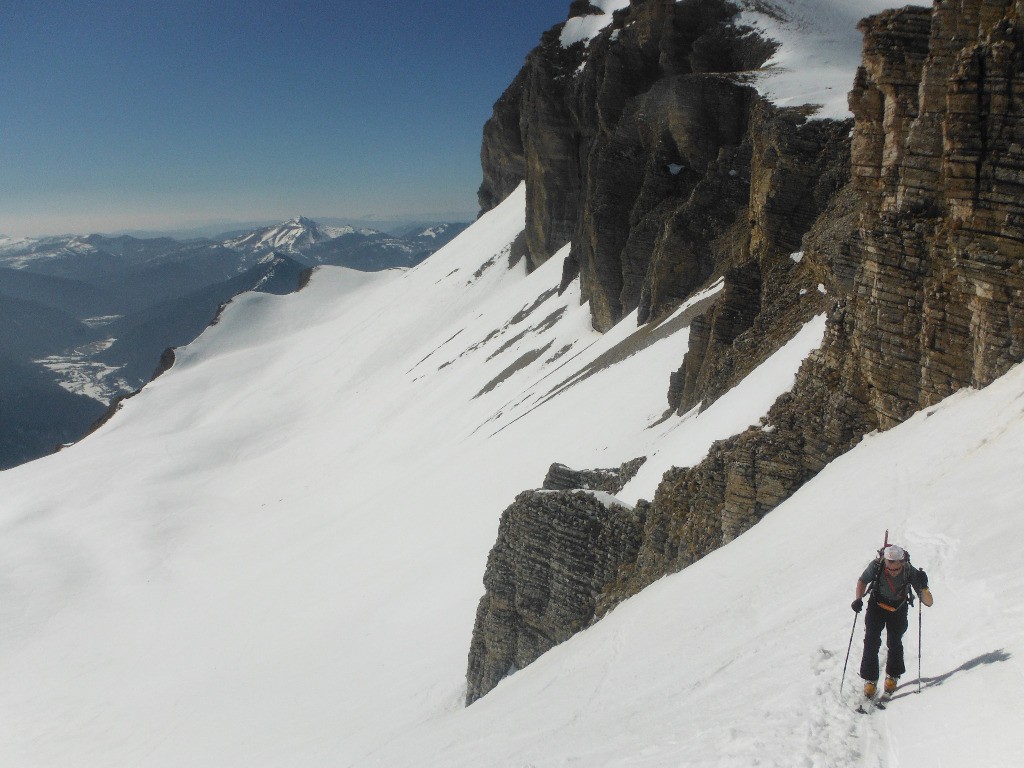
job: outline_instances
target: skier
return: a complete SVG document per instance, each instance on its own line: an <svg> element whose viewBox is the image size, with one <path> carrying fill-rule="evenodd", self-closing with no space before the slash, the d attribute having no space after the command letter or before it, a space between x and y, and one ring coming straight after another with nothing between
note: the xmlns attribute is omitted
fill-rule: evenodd
<svg viewBox="0 0 1024 768"><path fill-rule="evenodd" d="M858 613L863 609L863 599L870 585L873 585L865 619L865 634L860 676L865 680L864 695L872 699L877 691L882 628L886 630L888 653L886 663L885 695L890 696L895 692L899 678L905 671L902 637L908 627L908 610L912 600L911 588L916 591L923 605L930 607L933 603L925 571L911 566L905 550L895 545L887 545L882 552L882 557L871 562L857 581L855 599L850 607Z"/></svg>

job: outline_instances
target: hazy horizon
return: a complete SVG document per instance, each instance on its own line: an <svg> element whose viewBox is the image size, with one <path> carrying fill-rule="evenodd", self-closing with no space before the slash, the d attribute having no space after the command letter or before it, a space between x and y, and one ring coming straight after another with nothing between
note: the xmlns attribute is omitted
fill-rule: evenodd
<svg viewBox="0 0 1024 768"><path fill-rule="evenodd" d="M0 231L0 237L23 238L34 240L72 236L85 236L98 235L110 237L129 236L138 238L169 237L177 239L198 238L211 238L221 235L252 230L284 223L299 217L310 219L322 225L334 226L349 225L374 229L387 233L394 229L418 224L453 223L470 223L476 219L478 211L461 212L454 211L390 216L374 216L352 217L329 215L312 215L302 212L286 215L261 217L249 219L214 219L186 221L161 227L127 227L119 229L71 229L24 234L16 234Z"/></svg>

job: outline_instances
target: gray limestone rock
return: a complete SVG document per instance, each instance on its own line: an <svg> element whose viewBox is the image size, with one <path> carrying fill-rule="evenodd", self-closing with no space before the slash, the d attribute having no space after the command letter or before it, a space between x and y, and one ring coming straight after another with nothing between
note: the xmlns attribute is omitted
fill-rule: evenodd
<svg viewBox="0 0 1024 768"><path fill-rule="evenodd" d="M598 469L577 471L559 463L551 464L542 486L543 490L570 490L577 489L602 491L613 495L621 491L628 482L634 477L646 460L646 457L640 457L627 462L614 469Z"/></svg>
<svg viewBox="0 0 1024 768"><path fill-rule="evenodd" d="M603 586L613 579L621 566L634 558L639 547L643 520L631 509L614 501L611 497L600 492L578 490L562 491L538 491L522 492L502 515L497 540L491 551L484 577L485 593L478 607L469 656L467 676L467 705L486 694L507 675L530 664L542 654L588 625L595 616L597 598Z"/></svg>

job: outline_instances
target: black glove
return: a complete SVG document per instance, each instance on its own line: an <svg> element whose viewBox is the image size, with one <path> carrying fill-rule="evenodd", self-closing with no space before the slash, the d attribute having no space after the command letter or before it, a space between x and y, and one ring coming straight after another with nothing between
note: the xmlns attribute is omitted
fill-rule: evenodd
<svg viewBox="0 0 1024 768"><path fill-rule="evenodd" d="M921 584L921 589L928 589L928 578L926 572L922 569L918 569L919 576Z"/></svg>
<svg viewBox="0 0 1024 768"><path fill-rule="evenodd" d="M860 597L851 603L852 610L856 613L860 613L863 607L863 601Z"/></svg>

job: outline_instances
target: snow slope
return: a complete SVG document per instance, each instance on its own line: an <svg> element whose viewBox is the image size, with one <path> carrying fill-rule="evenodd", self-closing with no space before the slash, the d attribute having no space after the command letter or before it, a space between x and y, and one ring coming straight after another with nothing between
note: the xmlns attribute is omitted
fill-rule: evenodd
<svg viewBox="0 0 1024 768"><path fill-rule="evenodd" d="M822 336L821 318L704 414L662 419L668 379L687 349L683 310L656 329L639 329L630 317L603 337L592 330L576 284L559 297L560 257L529 275L508 260L510 244L524 225L523 189L413 270L370 274L322 267L304 292L287 296L247 294L99 432L70 449L0 475L0 766L191 766L808 766L1018 764L1024 743L1015 726L1023 707L1020 658L1024 613L1012 602L1021 585L1018 457L1024 447L1024 371L1018 369L983 392L962 393L898 429L869 438L748 533L683 573L667 577L465 709L465 662L484 566L501 511L521 489L537 486L553 460L579 468L610 467L642 454L653 458L621 498L649 497L665 467L697 461L712 441L756 423ZM853 583L887 527L931 575L937 604L925 614L924 693L916 697L907 682L888 712L856 716L854 674L840 698L839 679L850 629Z"/></svg>
<svg viewBox="0 0 1024 768"><path fill-rule="evenodd" d="M809 104L819 105L814 117L842 119L852 116L846 100L862 55L862 36L857 28L858 20L896 6L891 0L769 0L742 0L743 12L734 20L737 25L753 27L763 36L779 43L779 48L769 61L754 75L752 83L767 99L781 108Z"/></svg>
<svg viewBox="0 0 1024 768"><path fill-rule="evenodd" d="M560 646L465 711L426 723L377 754L380 764L424 765L837 766L1020 766L1024 747L1019 721L1024 708L1021 661L1024 615L1016 598L1024 584L1018 549L1021 532L1019 458L1024 447L1024 368L1019 367L983 392L963 392L884 435L874 435L833 465L748 533L680 574L663 579L591 629ZM854 670L841 697L838 692L850 625L853 583L886 526L928 571L938 598L922 616L922 684L917 696L917 626L907 636L909 672L888 709L864 717L851 711L859 684ZM861 655L856 647L850 664L855 669Z"/></svg>

